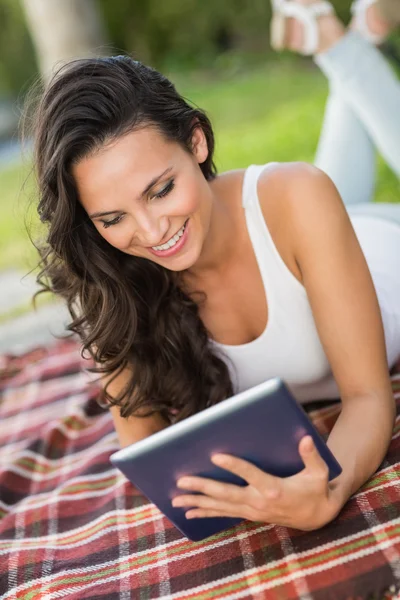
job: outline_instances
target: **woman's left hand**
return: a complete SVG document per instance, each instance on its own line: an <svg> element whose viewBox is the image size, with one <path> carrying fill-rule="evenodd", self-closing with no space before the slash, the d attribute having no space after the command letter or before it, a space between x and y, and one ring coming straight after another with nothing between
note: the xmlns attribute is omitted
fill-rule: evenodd
<svg viewBox="0 0 400 600"><path fill-rule="evenodd" d="M268 474L247 461L230 455L216 454L211 459L214 464L239 476L249 484L243 487L200 477L183 477L177 483L179 488L203 493L200 495L186 495L174 497L173 506L187 506L193 508L186 513L186 518L213 517L234 517L291 527L306 531L317 529L332 520L339 513L344 501L337 493L337 487L330 484L328 478L329 473L327 465L318 452L310 436L304 436L299 444L299 452L305 466L303 470L295 475L285 478L281 478Z"/></svg>

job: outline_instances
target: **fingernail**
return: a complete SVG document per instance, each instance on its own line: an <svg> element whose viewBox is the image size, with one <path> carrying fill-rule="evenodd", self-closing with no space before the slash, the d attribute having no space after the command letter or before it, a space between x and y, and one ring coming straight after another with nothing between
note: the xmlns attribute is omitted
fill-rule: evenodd
<svg viewBox="0 0 400 600"><path fill-rule="evenodd" d="M307 436L306 449L310 451L311 450L313 449L314 445L314 444L313 440L311 436Z"/></svg>

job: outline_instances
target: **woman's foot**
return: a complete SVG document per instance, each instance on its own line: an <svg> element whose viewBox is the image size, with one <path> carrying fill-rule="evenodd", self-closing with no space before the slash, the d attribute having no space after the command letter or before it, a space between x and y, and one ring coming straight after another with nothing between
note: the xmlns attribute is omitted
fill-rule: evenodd
<svg viewBox="0 0 400 600"><path fill-rule="evenodd" d="M311 52L307 51L307 32L304 24L298 17L286 17L283 22L279 11L279 5L284 13L286 7L281 5L289 2L284 0L282 4L277 1L271 29L272 46L276 49L280 49L287 48L293 51L305 54L313 54L323 52L327 50L337 42L345 34L345 28L343 24L337 17L333 11L329 14L314 15L311 11L316 11L321 4L318 0L290 0L290 5L297 5L309 13L309 19L313 20L317 29L317 39ZM274 37L280 37L280 44L274 44Z"/></svg>
<svg viewBox="0 0 400 600"><path fill-rule="evenodd" d="M351 22L350 28L357 31L372 43L379 44L383 42L393 29L393 25L386 20L385 19L380 10L378 1L371 1L369 2L364 0L361 2L353 2L353 10L354 16Z"/></svg>

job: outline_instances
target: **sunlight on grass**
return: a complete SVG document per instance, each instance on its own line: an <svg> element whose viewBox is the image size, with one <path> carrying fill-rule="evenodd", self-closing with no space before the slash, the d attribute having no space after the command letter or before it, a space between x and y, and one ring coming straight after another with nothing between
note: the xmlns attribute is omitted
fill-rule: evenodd
<svg viewBox="0 0 400 600"><path fill-rule="evenodd" d="M35 214L35 206L31 204L34 189L32 178L27 181L28 174L30 169L27 165L15 165L0 172L0 204L1 208L0 231L0 269L16 266L27 270L33 267L36 261L36 251L30 242L27 231L27 227L33 224L33 228L37 228L38 219Z"/></svg>

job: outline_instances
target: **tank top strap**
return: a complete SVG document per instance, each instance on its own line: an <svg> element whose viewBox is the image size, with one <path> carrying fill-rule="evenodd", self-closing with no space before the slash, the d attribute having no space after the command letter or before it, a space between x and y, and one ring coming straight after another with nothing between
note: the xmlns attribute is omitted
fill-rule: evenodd
<svg viewBox="0 0 400 600"><path fill-rule="evenodd" d="M276 164L276 162L272 162L262 165L252 164L246 169L243 181L242 194L242 207L247 208L251 206L255 206L258 202L257 186L259 177L264 170Z"/></svg>

